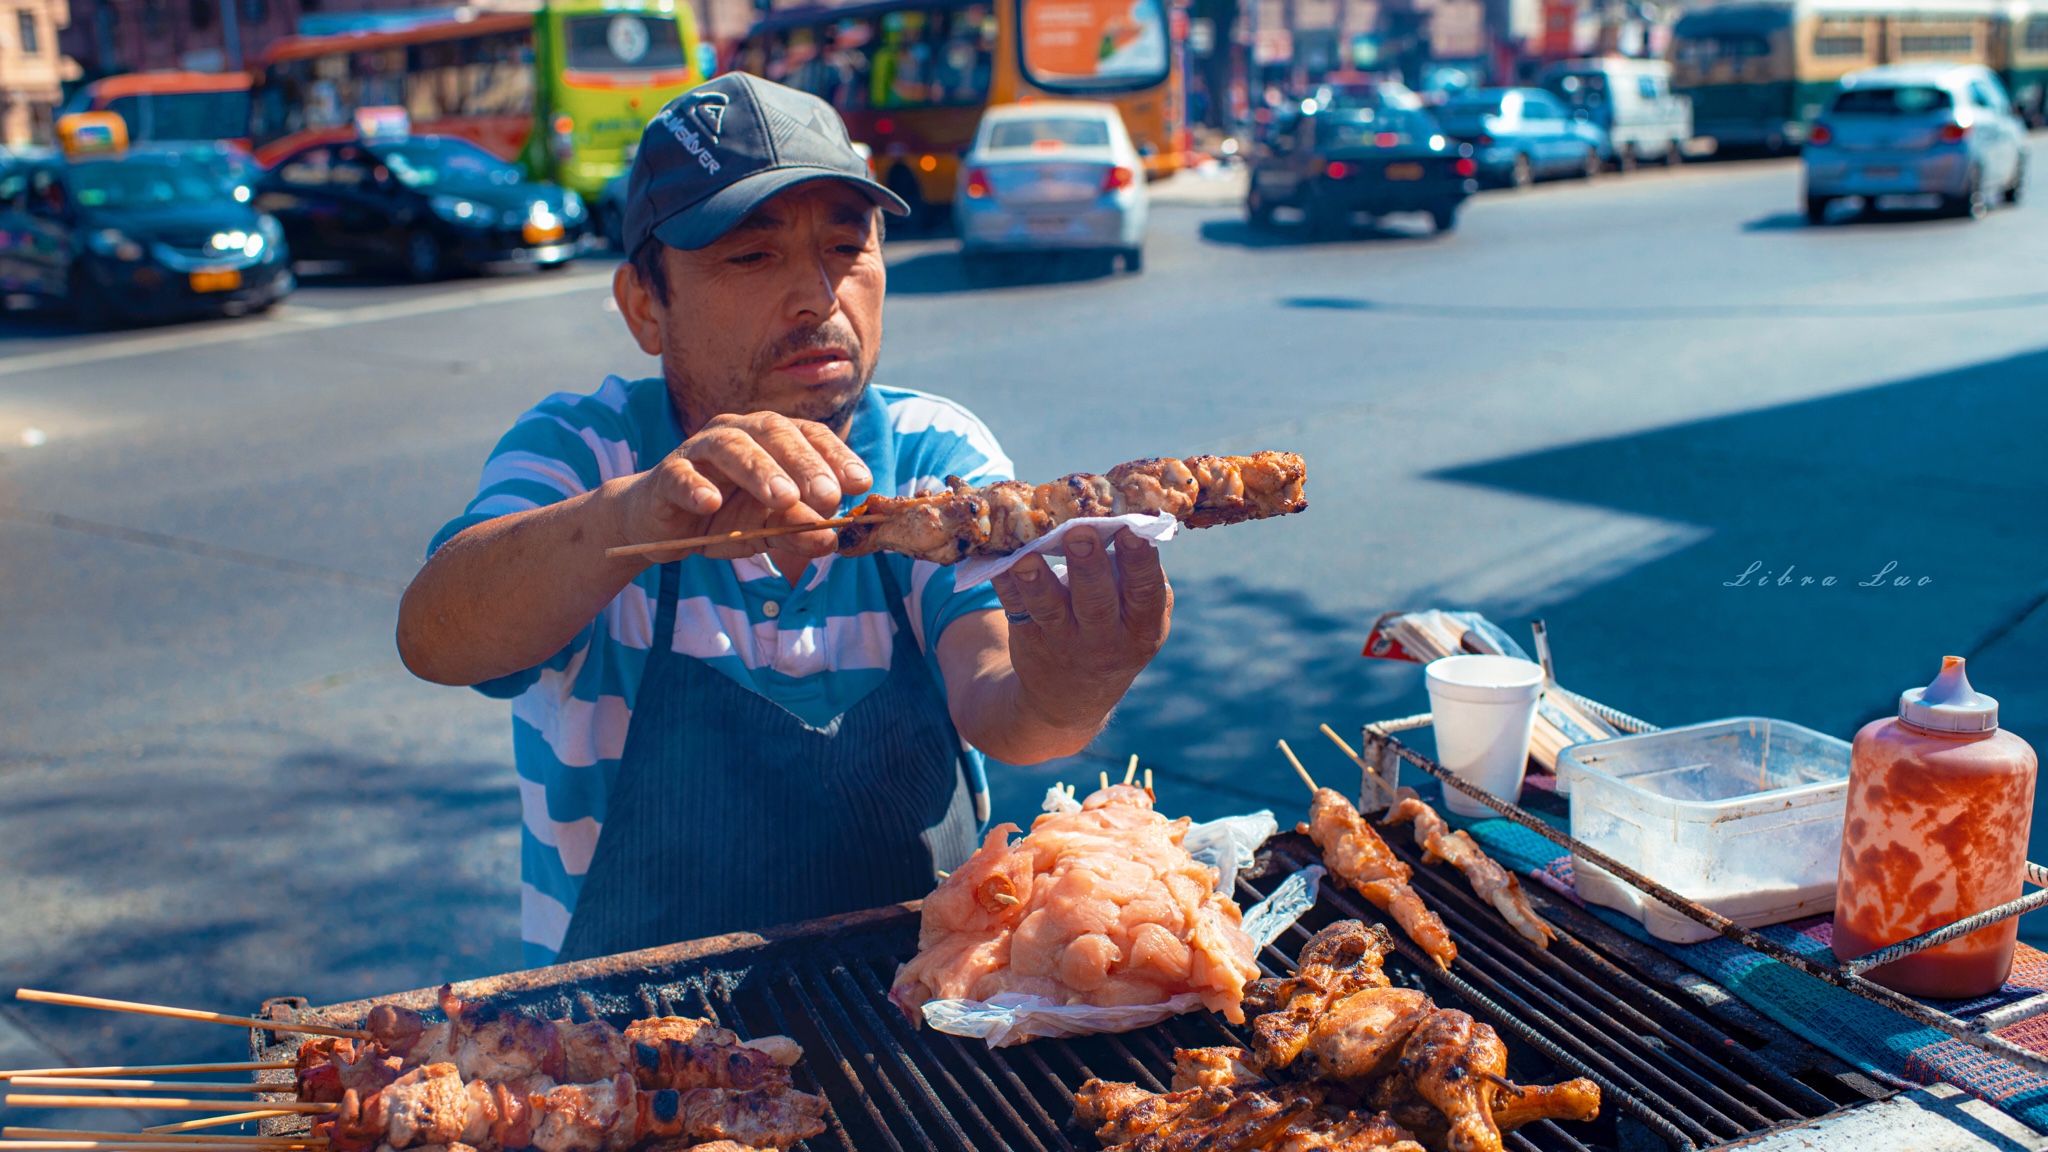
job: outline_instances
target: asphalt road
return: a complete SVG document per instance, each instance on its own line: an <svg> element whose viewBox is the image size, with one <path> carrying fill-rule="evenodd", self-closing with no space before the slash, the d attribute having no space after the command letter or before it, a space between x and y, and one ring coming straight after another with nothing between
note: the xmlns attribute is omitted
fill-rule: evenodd
<svg viewBox="0 0 2048 1152"><path fill-rule="evenodd" d="M971 282L946 240L894 241L883 380L955 396L993 425L1025 476L1042 478L1146 455L1289 448L1311 461L1309 514L1185 537L1168 547L1180 605L1169 646L1088 758L998 773L998 817L1026 820L1051 779L1086 780L1135 751L1158 775L1164 807L1204 816L1271 805L1288 818L1304 798L1270 748L1284 735L1331 781L1348 775L1312 732L1421 708L1418 670L1359 658L1364 632L1380 611L1431 606L1478 607L1518 635L1544 616L1566 685L1665 725L1739 714L1780 716L1846 737L1958 651L2017 733L2048 742L2048 612L2024 612L2048 580L2048 459L2038 444L2048 411L2048 212L2030 203L1978 223L1928 219L1804 227L1795 164L1755 161L1481 197L1448 238L1405 224L1335 244L1253 234L1230 207L1160 205L1142 277L1052 267L1003 288ZM504 705L409 679L390 642L395 603L434 528L462 508L490 444L538 396L650 370L607 307L606 266L558 275L413 288L347 283L309 287L273 317L90 337L17 325L0 342L0 982L239 1010L280 993L327 1001L516 968L517 810ZM232 1057L236 1031L10 1004L0 1008L0 1064Z"/></svg>

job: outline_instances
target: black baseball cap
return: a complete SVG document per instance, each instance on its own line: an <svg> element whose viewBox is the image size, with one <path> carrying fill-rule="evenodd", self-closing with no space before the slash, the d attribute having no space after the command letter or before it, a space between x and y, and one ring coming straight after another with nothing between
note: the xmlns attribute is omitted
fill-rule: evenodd
<svg viewBox="0 0 2048 1152"><path fill-rule="evenodd" d="M872 179L867 162L856 150L838 113L820 98L746 73L732 72L714 78L669 102L645 128L628 182L624 228L627 253L635 252L652 235L673 248L692 250L707 247L769 199L795 185L829 178L853 183L883 210L902 217L911 211L897 195Z"/></svg>

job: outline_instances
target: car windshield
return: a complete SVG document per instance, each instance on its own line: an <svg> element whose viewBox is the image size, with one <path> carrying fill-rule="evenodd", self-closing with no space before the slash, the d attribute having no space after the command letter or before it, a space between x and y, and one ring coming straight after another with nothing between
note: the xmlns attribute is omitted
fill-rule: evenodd
<svg viewBox="0 0 2048 1152"><path fill-rule="evenodd" d="M1426 137L1436 132L1436 125L1426 113L1394 109L1367 110L1326 121L1318 126L1317 142L1321 147L1334 148L1368 146L1379 142L1377 138L1387 133L1412 139Z"/></svg>
<svg viewBox="0 0 2048 1152"><path fill-rule="evenodd" d="M1456 95L1449 99L1442 110L1446 116L1465 117L1496 116L1501 114L1502 98L1499 93Z"/></svg>
<svg viewBox="0 0 2048 1152"><path fill-rule="evenodd" d="M70 173L78 205L90 208L134 209L222 200L227 193L220 175L204 166L173 161L98 161L74 165Z"/></svg>
<svg viewBox="0 0 2048 1152"><path fill-rule="evenodd" d="M480 148L461 139L428 137L381 147L375 151L399 181L410 187L425 188L447 183L462 184L485 183L507 185L519 184L523 178L519 169Z"/></svg>
<svg viewBox="0 0 2048 1152"><path fill-rule="evenodd" d="M1896 87L1861 87L1846 89L1837 98L1833 110L1837 114L1901 117L1948 110L1952 105L1951 97L1946 91L1930 86L1900 86Z"/></svg>
<svg viewBox="0 0 2048 1152"><path fill-rule="evenodd" d="M1109 123L1099 118L1065 117L1035 117L1027 119L1004 119L991 124L988 146L991 149L1036 147L1042 142L1085 147L1110 145Z"/></svg>

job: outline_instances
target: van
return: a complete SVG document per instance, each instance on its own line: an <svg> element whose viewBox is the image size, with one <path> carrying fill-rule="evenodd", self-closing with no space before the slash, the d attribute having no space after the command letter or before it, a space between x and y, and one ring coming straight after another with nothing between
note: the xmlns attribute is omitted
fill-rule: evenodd
<svg viewBox="0 0 2048 1152"><path fill-rule="evenodd" d="M1662 60L1606 57L1562 62L1546 70L1540 83L1575 112L1605 130L1604 160L1625 171L1642 162L1678 164L1692 135L1692 113L1689 99L1672 93L1670 64Z"/></svg>

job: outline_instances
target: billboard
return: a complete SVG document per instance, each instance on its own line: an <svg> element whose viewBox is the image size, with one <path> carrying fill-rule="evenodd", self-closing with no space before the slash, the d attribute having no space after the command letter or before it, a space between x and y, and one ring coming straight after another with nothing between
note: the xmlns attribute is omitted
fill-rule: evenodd
<svg viewBox="0 0 2048 1152"><path fill-rule="evenodd" d="M1022 0L1021 43L1024 69L1032 84L1048 89L1076 89L1137 87L1160 82L1167 76L1169 61L1167 25L1161 0Z"/></svg>

